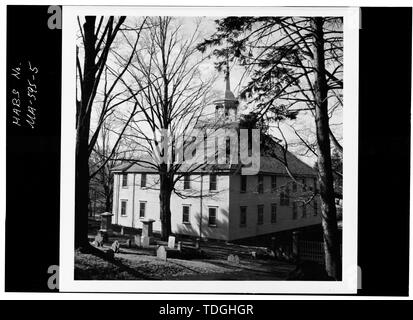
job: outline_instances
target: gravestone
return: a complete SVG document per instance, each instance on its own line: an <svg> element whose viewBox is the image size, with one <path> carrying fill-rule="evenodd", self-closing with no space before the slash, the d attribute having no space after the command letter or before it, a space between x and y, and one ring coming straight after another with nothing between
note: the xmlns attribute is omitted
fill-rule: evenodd
<svg viewBox="0 0 413 320"><path fill-rule="evenodd" d="M112 245L111 247L114 252L114 253L118 253L119 252L119 248L120 246L118 241L116 240L115 240Z"/></svg>
<svg viewBox="0 0 413 320"><path fill-rule="evenodd" d="M182 242L180 241L178 241L177 246L177 250L181 251L182 249Z"/></svg>
<svg viewBox="0 0 413 320"><path fill-rule="evenodd" d="M166 261L167 259L167 251L165 247L161 245L157 248L157 258L162 259L160 260Z"/></svg>
<svg viewBox="0 0 413 320"><path fill-rule="evenodd" d="M195 243L195 248L198 249L200 248L200 239L198 238L196 238Z"/></svg>
<svg viewBox="0 0 413 320"><path fill-rule="evenodd" d="M103 245L103 240L104 240L101 234L102 233L97 232L99 233L95 236L95 240L94 242L95 246L100 247L104 246Z"/></svg>
<svg viewBox="0 0 413 320"><path fill-rule="evenodd" d="M132 240L131 239L127 239L126 242L126 244L127 248L131 248L132 246Z"/></svg>
<svg viewBox="0 0 413 320"><path fill-rule="evenodd" d="M149 247L153 237L153 231L152 233L153 227L153 222L156 220L148 219L150 220L146 220L142 221L142 228L141 245L144 247Z"/></svg>
<svg viewBox="0 0 413 320"><path fill-rule="evenodd" d="M109 213L110 212L106 212L101 214L101 223L100 230L98 230L107 236L111 236L112 232L112 223L111 221L113 214Z"/></svg>
<svg viewBox="0 0 413 320"><path fill-rule="evenodd" d="M141 247L141 237L140 235L136 235L134 238L135 244L137 247Z"/></svg>
<svg viewBox="0 0 413 320"><path fill-rule="evenodd" d="M230 254L228 257L228 262L236 264L239 264L240 261L238 255L236 255Z"/></svg>
<svg viewBox="0 0 413 320"><path fill-rule="evenodd" d="M141 236L141 246L145 248L148 248L150 245L150 237L146 236Z"/></svg>
<svg viewBox="0 0 413 320"><path fill-rule="evenodd" d="M168 248L173 249L175 248L175 237L173 236L169 236L168 241Z"/></svg>

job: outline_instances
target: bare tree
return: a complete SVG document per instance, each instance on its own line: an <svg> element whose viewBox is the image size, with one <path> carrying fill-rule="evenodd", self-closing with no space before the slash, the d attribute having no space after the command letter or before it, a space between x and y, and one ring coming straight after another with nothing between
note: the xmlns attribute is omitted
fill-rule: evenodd
<svg viewBox="0 0 413 320"><path fill-rule="evenodd" d="M331 163L331 142L342 152L342 147L329 126L329 114L342 105L341 91L343 86L342 75L342 40L342 19L334 17L229 17L217 21L217 32L198 46L203 51L210 46L218 47L213 53L222 59L217 65L219 69L229 57L245 67L249 80L246 86L242 88L241 96L254 104L254 111L271 122L275 122L284 143L284 149L288 148L287 140L279 126L281 121L294 120L302 112L310 113L314 117L315 135L314 143L310 143L295 129L295 133L308 150L317 155L320 192L322 204L322 221L324 236L326 270L331 277L337 279L341 278L341 264L333 182L333 171Z"/></svg>
<svg viewBox="0 0 413 320"><path fill-rule="evenodd" d="M162 229L162 238L166 239L171 233L171 215L170 204L172 192L182 197L190 197L194 195L180 189L178 181L184 176L201 169L205 165L203 161L190 164L183 162L184 154L197 147L198 142L193 142L197 129L202 130L207 126L211 129L215 126L207 121L208 116L205 111L205 107L210 101L211 85L214 77L202 73L201 66L205 59L196 48L199 35L199 23L186 35L179 20L171 17L147 18L145 25L146 31L141 45L135 52L133 61L128 69L129 78L123 80L124 85L132 96L139 112L130 122L128 129L124 134L124 138L130 149L134 150L135 159L129 159L159 174L159 188L160 214ZM126 60L120 53L118 57L118 65L123 65ZM129 46L134 45L128 40ZM123 120L121 114L118 119Z"/></svg>
<svg viewBox="0 0 413 320"><path fill-rule="evenodd" d="M95 172L90 173L89 159L107 117L118 107L133 98L130 94L126 96L116 91L117 85L124 74L131 61L131 57L124 63L124 67L108 82L109 62L109 56L113 53L111 49L120 30L125 21L126 17L121 17L117 19L113 17L100 17L98 24L95 16L85 16L83 25L78 17L80 40L80 44L77 48L76 64L77 68L77 88L79 93L76 103L77 110L76 119L76 175L75 206L75 248L89 248L87 231L88 225L89 183L91 178L105 166L111 157L110 154ZM98 104L100 106L96 121L91 124L91 117ZM120 132L116 141L112 146L115 151L127 124ZM106 78L103 85L102 101L97 101L99 90L102 86L102 77ZM139 38L137 38L133 48L136 48ZM133 117L133 109L128 118Z"/></svg>

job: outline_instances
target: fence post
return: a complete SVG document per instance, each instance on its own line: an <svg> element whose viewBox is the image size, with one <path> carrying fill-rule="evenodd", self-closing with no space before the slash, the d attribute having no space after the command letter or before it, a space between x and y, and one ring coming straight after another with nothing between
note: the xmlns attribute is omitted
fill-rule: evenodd
<svg viewBox="0 0 413 320"><path fill-rule="evenodd" d="M292 234L292 249L294 258L299 258L299 236L300 232L298 231L294 231Z"/></svg>

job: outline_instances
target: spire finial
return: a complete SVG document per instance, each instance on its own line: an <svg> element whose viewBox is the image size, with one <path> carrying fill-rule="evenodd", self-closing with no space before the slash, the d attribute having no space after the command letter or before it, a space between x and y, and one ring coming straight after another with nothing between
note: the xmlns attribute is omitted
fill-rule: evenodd
<svg viewBox="0 0 413 320"><path fill-rule="evenodd" d="M230 88L230 72L229 61L228 52L227 50L226 59L226 71L225 75L226 87L226 91L231 91Z"/></svg>

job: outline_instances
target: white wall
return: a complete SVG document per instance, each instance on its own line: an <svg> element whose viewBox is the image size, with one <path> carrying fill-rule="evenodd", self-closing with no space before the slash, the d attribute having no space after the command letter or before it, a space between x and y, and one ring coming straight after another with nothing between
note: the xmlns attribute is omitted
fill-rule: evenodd
<svg viewBox="0 0 413 320"><path fill-rule="evenodd" d="M230 180L231 191L230 194L230 203L229 240L244 238L291 229L317 224L321 222L321 210L319 202L317 198L318 209L318 213L315 217L312 203L306 206L306 217L302 217L302 212L301 203L298 204L296 221L292 219L293 213L292 202L303 195L301 187L297 184L297 192L293 194L291 183L289 184L290 192L290 202L289 206L281 206L279 194L281 190L279 188L286 185L288 181L292 182L289 177L277 176L277 188L276 192L271 192L271 176L264 176L264 193L255 192L258 181L258 176L247 176L247 193L240 193L241 175L231 175ZM240 227L240 206L247 206L247 222L245 227ZM257 217L258 205L264 205L264 221L262 225L257 225ZM271 223L271 203L277 203L277 219L276 223ZM313 177L308 177L305 183L309 186L313 186Z"/></svg>
<svg viewBox="0 0 413 320"><path fill-rule="evenodd" d="M115 174L115 180L113 215L112 222L120 225L138 228L142 228L142 219L139 218L139 204L142 200L146 202L146 214L144 220L151 219L155 220L153 227L154 231L161 231L158 175L154 174L147 174L147 188L140 188L141 177L140 173L130 173L128 176L128 187L119 186L122 182L122 176L119 174ZM202 184L204 196L202 200L202 236L209 238L226 240L228 236L229 186L229 177L226 175L217 175L217 188L220 192L208 192L209 188L209 175L204 175ZM199 196L201 185L201 180L200 175L191 175L191 190L183 190L183 180L176 183L176 188L184 197L180 197L174 193L171 198L171 225L173 233L199 236L201 215L201 200ZM216 227L208 226L208 210L209 206L217 207L217 223ZM182 221L182 205L190 205L190 224L184 224ZM128 200L126 216L121 216L121 200ZM119 197L117 197L117 190L119 190Z"/></svg>

